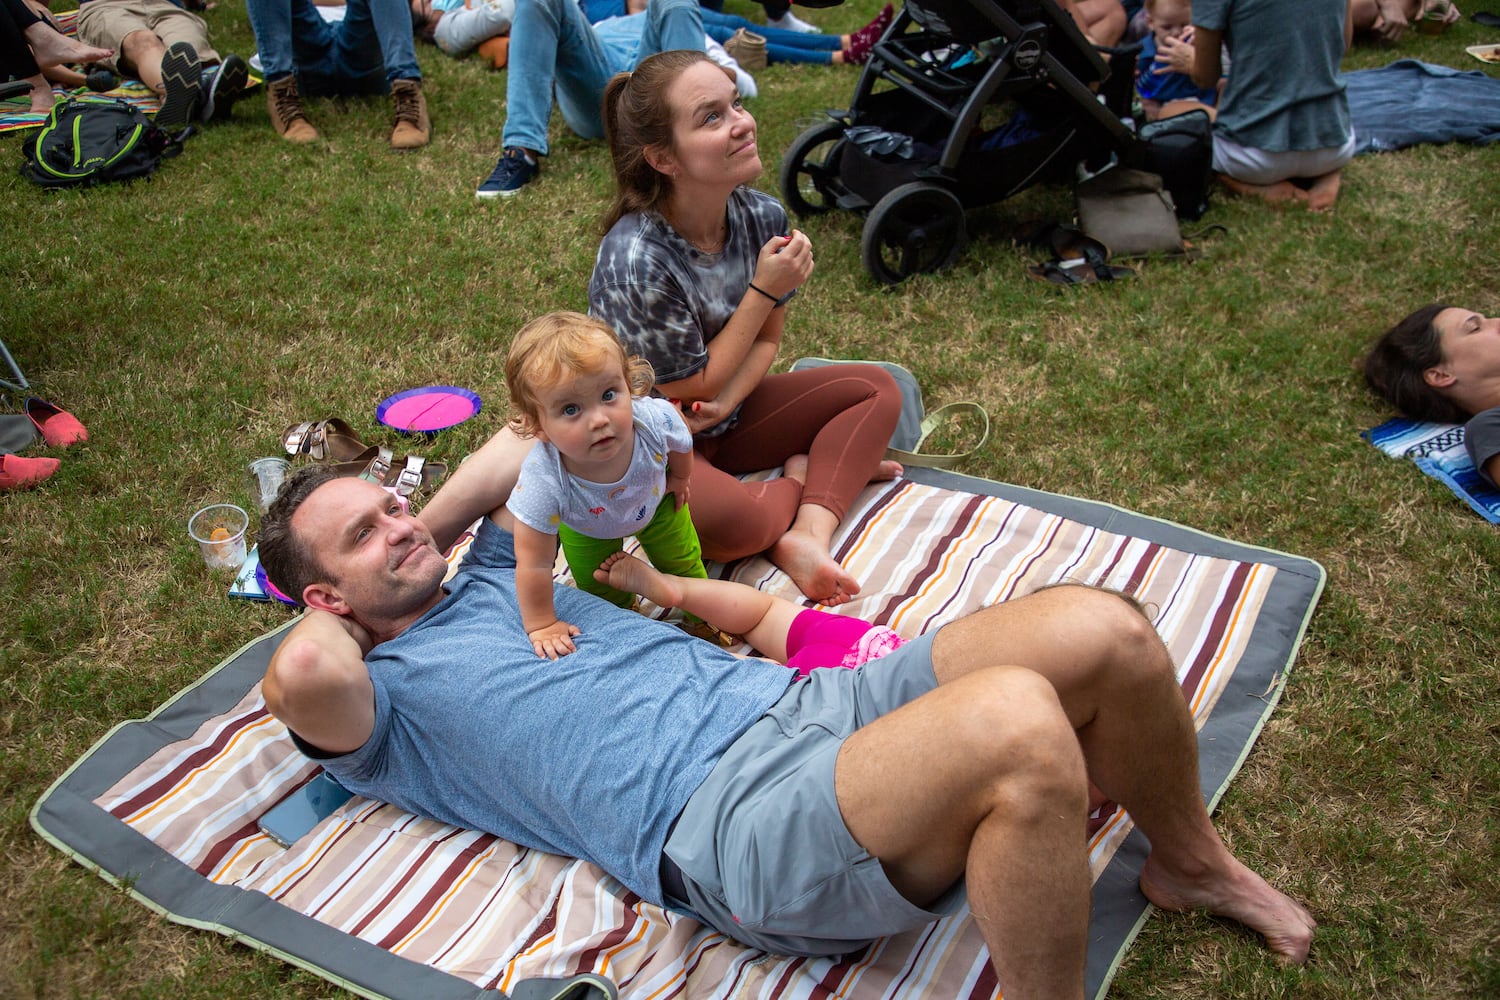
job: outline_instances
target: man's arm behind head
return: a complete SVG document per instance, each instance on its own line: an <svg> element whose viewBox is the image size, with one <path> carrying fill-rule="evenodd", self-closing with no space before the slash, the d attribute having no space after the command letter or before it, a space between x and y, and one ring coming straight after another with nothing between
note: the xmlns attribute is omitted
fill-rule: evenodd
<svg viewBox="0 0 1500 1000"><path fill-rule="evenodd" d="M263 696L271 713L305 741L328 753L341 754L357 749L368 740L374 726L374 692L363 658L373 644L364 629L351 619L311 608L289 633L273 655L263 682Z"/></svg>

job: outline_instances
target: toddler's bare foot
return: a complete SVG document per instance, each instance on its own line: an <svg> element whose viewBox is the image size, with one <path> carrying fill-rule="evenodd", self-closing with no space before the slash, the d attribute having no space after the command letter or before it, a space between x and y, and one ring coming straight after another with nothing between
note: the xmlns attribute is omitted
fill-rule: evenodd
<svg viewBox="0 0 1500 1000"><path fill-rule="evenodd" d="M808 532L793 528L787 531L773 546L768 554L771 561L786 573L806 597L828 606L836 606L847 602L860 591L859 585L830 554L822 542Z"/></svg>
<svg viewBox="0 0 1500 1000"><path fill-rule="evenodd" d="M661 573L647 563L621 550L611 554L593 574L597 581L621 591L640 595L662 608L676 607L682 600L681 590L673 579Z"/></svg>
<svg viewBox="0 0 1500 1000"><path fill-rule="evenodd" d="M23 32L39 67L44 67L69 63L88 63L109 59L114 53L113 49L85 45L74 38L63 35L44 22L37 22L28 26Z"/></svg>
<svg viewBox="0 0 1500 1000"><path fill-rule="evenodd" d="M1147 861L1139 880L1141 890L1152 903L1164 909L1180 912L1199 909L1235 920L1260 933L1279 960L1289 964L1305 964L1317 922L1304 907L1276 889L1235 859L1229 857L1230 870L1196 879L1169 873L1153 854Z"/></svg>
<svg viewBox="0 0 1500 1000"><path fill-rule="evenodd" d="M783 477L805 485L807 479L808 455L802 454L789 457L783 465Z"/></svg>
<svg viewBox="0 0 1500 1000"><path fill-rule="evenodd" d="M1323 212L1332 208L1340 191L1341 181L1341 170L1335 170L1313 180L1307 191L1308 199L1308 209L1313 212Z"/></svg>

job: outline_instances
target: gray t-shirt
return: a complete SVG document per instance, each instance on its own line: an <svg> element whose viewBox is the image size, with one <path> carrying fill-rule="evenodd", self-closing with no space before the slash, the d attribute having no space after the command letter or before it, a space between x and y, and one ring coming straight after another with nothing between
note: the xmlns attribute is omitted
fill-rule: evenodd
<svg viewBox="0 0 1500 1000"><path fill-rule="evenodd" d="M520 623L515 591L513 537L486 519L446 598L397 637L376 647L366 659L374 689L374 733L360 749L321 761L348 789L440 821L494 834L516 843L594 862L650 903L663 902L658 865L669 827L728 746L767 711L795 678L795 671L765 659L741 660L672 626L621 609L568 586L554 588L558 616L580 627L576 652L553 661L537 656Z"/></svg>
<svg viewBox="0 0 1500 1000"><path fill-rule="evenodd" d="M1491 486L1500 487L1486 472L1485 465L1500 452L1500 407L1482 411L1467 422L1465 426L1465 445L1470 457L1483 479Z"/></svg>
<svg viewBox="0 0 1500 1000"><path fill-rule="evenodd" d="M1214 128L1241 145L1273 152L1316 150L1343 146L1352 134L1349 109L1338 67L1344 51L1343 30L1346 0L1193 0L1192 24L1223 33L1233 60Z"/></svg>
<svg viewBox="0 0 1500 1000"><path fill-rule="evenodd" d="M668 453L685 453L692 449L692 437L677 407L660 398L637 398L632 400L635 436L632 463L624 476L616 483L596 483L574 477L563 467L562 457L552 445L538 440L527 456L506 507L518 520L539 532L556 536L559 522L590 538L609 539L628 537L650 521L663 497Z"/></svg>
<svg viewBox="0 0 1500 1000"><path fill-rule="evenodd" d="M590 313L613 327L631 353L642 355L652 364L659 382L674 382L694 374L708 365L707 344L723 329L738 307L754 275L759 253L768 240L789 234L786 210L774 197L742 186L732 194L728 204L726 245L720 253L705 254L673 230L663 217L655 212L630 214L619 220L601 242L589 288Z"/></svg>

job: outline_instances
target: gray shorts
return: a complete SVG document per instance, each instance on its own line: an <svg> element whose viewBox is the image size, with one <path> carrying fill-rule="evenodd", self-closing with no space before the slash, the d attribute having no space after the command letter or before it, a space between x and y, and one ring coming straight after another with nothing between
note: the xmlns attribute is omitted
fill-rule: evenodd
<svg viewBox="0 0 1500 1000"><path fill-rule="evenodd" d="M668 874L674 864L683 878L674 888L668 878L668 906L683 909L735 939L772 953L809 956L843 954L881 937L920 927L956 910L964 898L960 882L929 911L912 904L891 885L879 861L862 849L846 828L834 794L834 767L841 744L856 729L935 688L930 634L915 639L889 655L854 669L820 669L798 682L731 746L684 808L665 845Z"/></svg>

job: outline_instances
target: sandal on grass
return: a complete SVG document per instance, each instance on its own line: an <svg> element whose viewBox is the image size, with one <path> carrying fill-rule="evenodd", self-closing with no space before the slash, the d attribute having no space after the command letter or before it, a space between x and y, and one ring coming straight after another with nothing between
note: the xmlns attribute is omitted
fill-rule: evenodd
<svg viewBox="0 0 1500 1000"><path fill-rule="evenodd" d="M316 461L348 462L365 457L370 448L359 440L351 426L340 418L334 417L316 421L307 421L289 426L283 434L282 442L287 454L293 456L306 455Z"/></svg>
<svg viewBox="0 0 1500 1000"><path fill-rule="evenodd" d="M410 455L397 464L392 449L382 446L370 446L352 460L335 463L332 467L338 475L357 477L396 491L398 495L405 497L436 482L447 472L446 463L428 461L420 456Z"/></svg>
<svg viewBox="0 0 1500 1000"><path fill-rule="evenodd" d="M1132 268L1089 261L1084 257L1070 260L1054 260L1028 266L1026 273L1032 279L1059 285L1093 284L1103 281L1113 281L1135 276L1136 272Z"/></svg>

